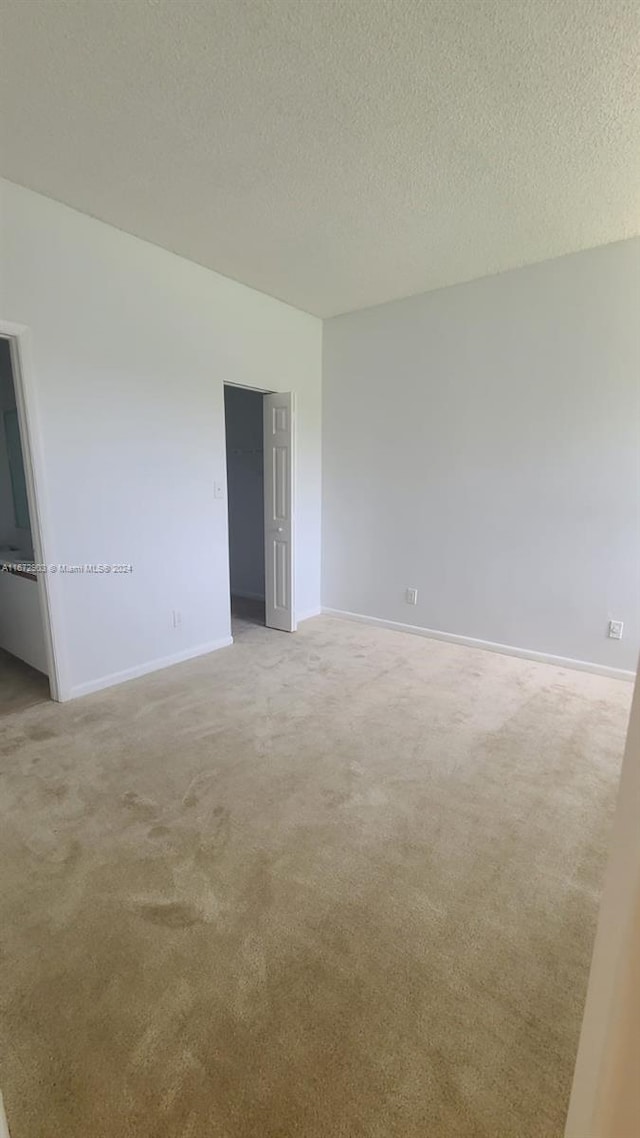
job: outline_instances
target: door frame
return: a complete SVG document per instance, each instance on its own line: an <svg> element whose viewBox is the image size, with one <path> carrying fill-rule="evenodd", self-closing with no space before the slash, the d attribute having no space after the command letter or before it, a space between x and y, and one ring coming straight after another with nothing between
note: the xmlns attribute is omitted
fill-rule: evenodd
<svg viewBox="0 0 640 1138"><path fill-rule="evenodd" d="M640 804L640 671L636 679L609 849L608 862L599 912L586 999L564 1138L622 1138L637 1132L635 1125L640 1101L637 1073L638 1016L640 1012L640 829L637 822Z"/></svg>
<svg viewBox="0 0 640 1138"><path fill-rule="evenodd" d="M31 351L30 330L26 325L0 320L0 338L8 340L9 344L25 478L35 563L48 566L51 547L51 532L50 513L45 492L45 462L38 420ZM60 607L56 576L45 572L37 572L36 576L43 627L51 699L58 702L67 698L68 685L64 682L65 672L62 660L59 614Z"/></svg>

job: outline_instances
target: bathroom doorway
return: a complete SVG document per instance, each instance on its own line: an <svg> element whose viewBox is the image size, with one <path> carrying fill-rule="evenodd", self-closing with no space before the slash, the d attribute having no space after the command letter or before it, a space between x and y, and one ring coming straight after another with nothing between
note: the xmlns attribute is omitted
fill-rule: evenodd
<svg viewBox="0 0 640 1138"><path fill-rule="evenodd" d="M295 429L293 393L266 392L230 384L224 384L227 477L230 597L233 635L237 636L251 627L262 626L289 632L296 630L294 595L294 474Z"/></svg>
<svg viewBox="0 0 640 1138"><path fill-rule="evenodd" d="M0 325L0 715L57 695L50 631L46 574L43 570L38 507L30 441L21 352L20 334L10 336L8 326Z"/></svg>
<svg viewBox="0 0 640 1138"><path fill-rule="evenodd" d="M225 384L224 390L225 408L230 593L233 636L241 635L248 625L265 626L265 554L264 503L263 392Z"/></svg>

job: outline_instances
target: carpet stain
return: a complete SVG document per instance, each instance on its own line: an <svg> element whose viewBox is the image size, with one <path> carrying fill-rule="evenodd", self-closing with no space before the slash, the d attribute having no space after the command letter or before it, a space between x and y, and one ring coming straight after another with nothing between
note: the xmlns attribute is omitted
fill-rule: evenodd
<svg viewBox="0 0 640 1138"><path fill-rule="evenodd" d="M27 738L35 742L39 742L49 740L55 738L56 732L50 729L41 727L33 726L28 729L25 733Z"/></svg>
<svg viewBox="0 0 640 1138"><path fill-rule="evenodd" d="M172 830L170 826L163 824L155 824L147 831L147 836L152 839L160 839L171 836Z"/></svg>
<svg viewBox="0 0 640 1138"><path fill-rule="evenodd" d="M176 901L167 901L165 902L140 902L136 903L136 909L140 916L151 923L173 929L182 928L188 928L203 921L203 916L193 904Z"/></svg>
<svg viewBox="0 0 640 1138"><path fill-rule="evenodd" d="M142 821L148 821L154 819L158 812L158 808L157 803L150 799L139 795L137 792L130 790L121 796L121 803L138 819Z"/></svg>

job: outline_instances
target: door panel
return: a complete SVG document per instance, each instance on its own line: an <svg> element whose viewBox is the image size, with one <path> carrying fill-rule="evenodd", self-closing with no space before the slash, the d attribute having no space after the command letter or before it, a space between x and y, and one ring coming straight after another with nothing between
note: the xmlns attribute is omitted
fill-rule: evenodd
<svg viewBox="0 0 640 1138"><path fill-rule="evenodd" d="M294 479L294 397L292 393L279 393L264 396L265 529L265 566L266 626L285 631L294 631L296 627L293 588L294 576L293 563L294 509L293 495Z"/></svg>

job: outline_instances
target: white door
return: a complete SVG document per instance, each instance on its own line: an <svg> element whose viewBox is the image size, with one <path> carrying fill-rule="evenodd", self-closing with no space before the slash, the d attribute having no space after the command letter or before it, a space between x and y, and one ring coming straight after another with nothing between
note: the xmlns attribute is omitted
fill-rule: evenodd
<svg viewBox="0 0 640 1138"><path fill-rule="evenodd" d="M264 401L265 578L266 626L284 631L296 630L293 588L294 575L293 564L294 516L294 395L290 393L265 395Z"/></svg>

